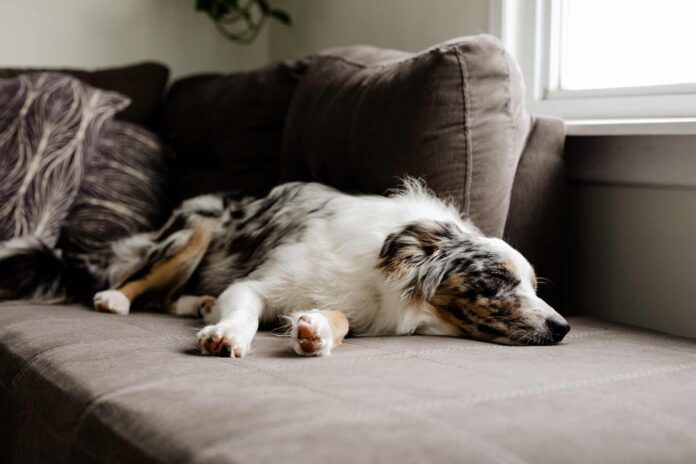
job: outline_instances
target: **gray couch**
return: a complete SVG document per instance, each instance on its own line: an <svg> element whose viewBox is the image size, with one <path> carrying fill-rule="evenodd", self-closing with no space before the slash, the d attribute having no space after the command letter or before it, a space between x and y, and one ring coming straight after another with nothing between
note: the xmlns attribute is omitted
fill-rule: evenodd
<svg viewBox="0 0 696 464"><path fill-rule="evenodd" d="M543 295L568 317L573 329L560 346L508 347L466 340L431 337L351 338L329 358L297 358L288 347L288 340L265 331L258 335L250 355L240 360L199 356L193 341L199 321L143 312L120 317L95 313L83 306L7 302L0 304L0 462L469 462L551 463L566 462L696 462L696 342L574 315L563 299L563 124L556 120L529 118L523 107L523 88L515 65L494 39L483 36L454 41L416 55L364 47L334 50L245 74L196 76L174 83L155 126L177 152L178 198L230 185L258 191L288 179L314 179L353 191L380 193L397 182L394 175L426 176L435 192L451 197L489 233L503 236L527 255L539 273L555 283ZM252 157L241 148L259 147Z"/></svg>

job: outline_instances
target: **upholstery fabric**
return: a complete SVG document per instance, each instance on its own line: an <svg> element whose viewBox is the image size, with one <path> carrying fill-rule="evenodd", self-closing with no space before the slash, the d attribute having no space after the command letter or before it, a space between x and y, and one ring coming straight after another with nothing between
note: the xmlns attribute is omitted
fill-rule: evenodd
<svg viewBox="0 0 696 464"><path fill-rule="evenodd" d="M55 245L62 224L78 193L84 172L84 165L92 154L105 122L117 111L128 105L128 99L115 92L107 92L93 88L72 77L57 73L33 73L7 79L0 79L0 240L27 235L36 236L49 246Z"/></svg>
<svg viewBox="0 0 696 464"><path fill-rule="evenodd" d="M74 69L60 69L0 68L0 78L8 78L28 73L50 71L71 75L94 87L117 92L126 96L131 100L131 104L120 111L117 115L117 119L123 120L150 127L154 123L161 100L169 75L169 69L160 63L146 62L127 66L108 68L90 71Z"/></svg>
<svg viewBox="0 0 696 464"><path fill-rule="evenodd" d="M83 307L0 303L0 451L3 462L185 462L189 463L286 462L354 462L583 463L587 462L676 463L696 462L696 342L593 319L570 318L573 329L561 345L542 347L509 347L444 337L351 338L327 358L299 358L290 352L287 339L263 332L256 338L253 353L241 360L201 356L194 347L194 335L201 322L148 313L137 313L123 317L95 313Z"/></svg>
<svg viewBox="0 0 696 464"><path fill-rule="evenodd" d="M526 146L518 166L512 190L511 199L504 235L505 240L520 251L533 264L537 276L543 278L538 290L539 295L546 301L564 314L573 314L573 309L563 307L563 299L566 289L565 277L566 271L565 249L567 232L564 228L568 221L566 210L566 186L564 174L564 154L565 128L562 120L547 118L535 118Z"/></svg>
<svg viewBox="0 0 696 464"><path fill-rule="evenodd" d="M288 347L288 340L264 331L257 336L252 354L241 361L201 356L193 344L199 321L149 313L119 317L95 313L82 306L49 306L18 302L0 305L0 462L153 462L220 463L235 462L503 462L507 463L608 462L695 462L696 342L591 319L570 318L573 329L562 345L549 347L508 347L441 337L350 338L327 359L297 358ZM563 129L559 122L537 119L525 146L530 121L523 109L523 88L516 66L495 39L484 36L453 41L418 54L359 47L328 51L297 62L274 65L251 73L189 77L173 84L161 123L155 124L179 153L177 190L180 198L225 188L259 193L286 179L318 180L345 190L381 193L398 183L394 176L421 175L438 194L451 196L487 233L502 234L530 257L541 277L557 271L560 215L558 205ZM150 89L150 78L124 80L115 69L101 85L89 80L92 73L79 72L94 86L109 88L107 80L135 101L119 118L149 125L157 99L140 99L140 85ZM149 150L149 135L127 125L109 124L104 131L134 131ZM96 204L109 199L94 184ZM73 247L91 247L74 238Z"/></svg>
<svg viewBox="0 0 696 464"><path fill-rule="evenodd" d="M398 185L400 177L407 175L425 178L429 187L441 196L450 197L458 203L464 215L469 216L485 233L498 236L503 234L514 176L530 125L530 118L524 108L524 85L518 67L499 41L491 36L481 35L453 40L416 54L363 46L328 50L308 59L308 66L289 108L281 162L281 180L316 180L345 190L379 194Z"/></svg>
<svg viewBox="0 0 696 464"><path fill-rule="evenodd" d="M248 194L264 194L278 183L278 162L287 109L303 68L301 63L277 63L256 71L223 75L200 75L182 79L174 83L165 101L161 130L165 141L172 146L179 158L180 196L184 198L203 193L224 190L236 190Z"/></svg>
<svg viewBox="0 0 696 464"><path fill-rule="evenodd" d="M97 253L104 250L108 242L140 232L155 230L159 226L169 209L168 197L169 193L168 154L163 148L158 137L149 131L134 124L115 120L108 120L96 144L95 151L85 165L85 175L76 199L62 227L58 247L65 251L83 253Z"/></svg>

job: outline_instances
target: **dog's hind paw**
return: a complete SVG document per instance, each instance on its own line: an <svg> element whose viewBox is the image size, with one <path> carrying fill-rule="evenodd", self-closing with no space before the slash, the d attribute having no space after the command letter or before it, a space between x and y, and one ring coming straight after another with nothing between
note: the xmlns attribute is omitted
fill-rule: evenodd
<svg viewBox="0 0 696 464"><path fill-rule="evenodd" d="M203 296L199 299L197 312L200 318L205 318L211 314L216 302L216 298L209 296Z"/></svg>
<svg viewBox="0 0 696 464"><path fill-rule="evenodd" d="M179 298L169 306L169 313L178 316L190 316L204 318L211 314L216 301L215 297L207 296L192 296L184 295Z"/></svg>
<svg viewBox="0 0 696 464"><path fill-rule="evenodd" d="M130 300L121 291L115 290L105 290L94 295L94 307L96 311L110 313L112 314L125 315L129 314L130 308Z"/></svg>
<svg viewBox="0 0 696 464"><path fill-rule="evenodd" d="M299 356L325 356L330 355L334 343L330 324L326 316L316 310L312 310L293 313L290 317L292 326L291 331L291 341L293 349Z"/></svg>

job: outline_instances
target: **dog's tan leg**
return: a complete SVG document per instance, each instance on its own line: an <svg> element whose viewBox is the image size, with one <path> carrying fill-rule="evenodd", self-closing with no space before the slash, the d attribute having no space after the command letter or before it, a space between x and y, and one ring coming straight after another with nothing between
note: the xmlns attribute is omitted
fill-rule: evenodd
<svg viewBox="0 0 696 464"><path fill-rule="evenodd" d="M216 223L212 221L204 221L194 229L188 242L169 258L154 264L148 272L141 278L127 282L118 288L97 293L94 298L95 309L99 311L125 315L129 313L131 303L140 296L146 293L155 292L163 298L167 299L187 282L204 255L211 241Z"/></svg>
<svg viewBox="0 0 696 464"><path fill-rule="evenodd" d="M294 351L299 355L306 356L325 356L330 354L333 348L341 344L349 329L349 323L344 313L338 310L313 310L296 312L290 316L292 325L291 338Z"/></svg>
<svg viewBox="0 0 696 464"><path fill-rule="evenodd" d="M347 318L343 312L338 310L321 310L320 313L324 314L328 320L331 327L335 346L336 346L342 343L349 330L349 323Z"/></svg>

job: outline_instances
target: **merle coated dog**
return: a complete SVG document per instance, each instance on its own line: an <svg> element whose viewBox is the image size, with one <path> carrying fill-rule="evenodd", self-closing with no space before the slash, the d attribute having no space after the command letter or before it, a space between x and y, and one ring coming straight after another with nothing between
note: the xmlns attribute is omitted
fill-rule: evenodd
<svg viewBox="0 0 696 464"><path fill-rule="evenodd" d="M408 179L402 189L388 197L349 195L319 184L291 183L278 186L263 198L240 198L223 194L197 197L184 202L159 231L135 235L114 243L104 262L76 265L45 258L43 265L55 271L28 278L35 297L59 291L68 296L88 289L101 290L93 298L95 310L126 316L133 304L158 306L176 315L199 315L209 324L198 333L197 341L202 353L238 358L248 354L260 323L288 322L292 347L298 355L314 356L329 355L349 331L355 335L397 335L420 334L455 336L513 345L553 344L562 340L570 328L567 321L536 295L536 275L526 258L502 240L484 236L471 222L463 219L455 207L436 198L418 182ZM0 249L0 259L12 265L13 278L33 271L17 257L42 245L17 239Z"/></svg>

